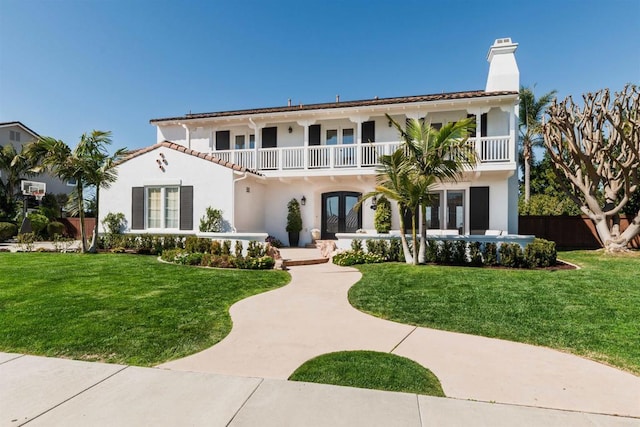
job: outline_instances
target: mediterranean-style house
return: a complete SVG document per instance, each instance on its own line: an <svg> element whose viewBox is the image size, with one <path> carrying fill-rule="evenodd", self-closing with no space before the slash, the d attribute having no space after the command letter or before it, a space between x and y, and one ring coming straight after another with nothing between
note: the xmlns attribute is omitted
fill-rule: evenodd
<svg viewBox="0 0 640 427"><path fill-rule="evenodd" d="M15 149L17 153L20 153L22 147L36 140L41 137L37 133L19 121L13 121L9 122L4 122L0 123L0 149L5 146L11 144ZM47 173L43 173L25 179L46 183L46 192L53 194L69 194L73 189L75 183L65 182ZM3 179L3 172L0 168L0 179Z"/></svg>
<svg viewBox="0 0 640 427"><path fill-rule="evenodd" d="M374 189L379 154L390 153L399 146L399 135L385 114L402 124L408 118L426 118L436 127L468 117L475 117L477 127L471 140L480 162L457 182L443 182L433 189L435 196L427 214L428 228L452 230L460 234L483 234L490 229L516 234L518 189L517 164L517 141L519 73L514 54L517 44L506 38L496 40L488 52L489 70L485 90L351 101L337 101L329 103L287 106L195 114L150 120L157 129L157 144L133 152L118 166L118 181L101 193L100 213L123 212L127 220L127 232L198 234L199 221L208 206L221 210L231 233L268 233L286 242L287 203L294 197L301 202L303 229L300 235L301 244L310 243L312 229L320 229L321 239L334 239L336 234L374 228L371 200L366 201L362 209L352 209L360 196ZM398 220L394 209L393 228L398 229Z"/></svg>

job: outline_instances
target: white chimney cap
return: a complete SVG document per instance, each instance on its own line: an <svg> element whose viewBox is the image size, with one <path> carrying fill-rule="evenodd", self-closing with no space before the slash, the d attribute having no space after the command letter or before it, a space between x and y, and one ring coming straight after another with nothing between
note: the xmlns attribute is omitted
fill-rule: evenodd
<svg viewBox="0 0 640 427"><path fill-rule="evenodd" d="M512 42L511 38L501 38L495 40L493 45L491 46L487 55L487 61L490 63L494 55L499 54L513 53L518 48L518 44Z"/></svg>

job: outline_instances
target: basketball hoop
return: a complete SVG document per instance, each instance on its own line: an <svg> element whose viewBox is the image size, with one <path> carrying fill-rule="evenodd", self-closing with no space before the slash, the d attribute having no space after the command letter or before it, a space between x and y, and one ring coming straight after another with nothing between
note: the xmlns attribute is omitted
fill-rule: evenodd
<svg viewBox="0 0 640 427"><path fill-rule="evenodd" d="M46 183L33 181L23 180L21 183L21 188L23 196L34 196L36 200L40 201L44 196L46 192Z"/></svg>
<svg viewBox="0 0 640 427"><path fill-rule="evenodd" d="M37 201L41 201L43 198L45 194L45 193L41 191L37 192L32 193L32 194L35 198Z"/></svg>

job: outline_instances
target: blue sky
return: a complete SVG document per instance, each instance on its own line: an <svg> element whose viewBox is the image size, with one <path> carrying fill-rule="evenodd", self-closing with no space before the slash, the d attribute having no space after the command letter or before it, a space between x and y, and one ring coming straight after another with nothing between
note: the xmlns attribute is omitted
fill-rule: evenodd
<svg viewBox="0 0 640 427"><path fill-rule="evenodd" d="M496 38L510 37L520 45L516 54L523 85L536 85L538 95L556 88L561 98L607 87L618 91L627 82L640 83L640 0L520 1L346 1L251 1L35 0L0 0L0 122L19 120L42 135L53 136L74 146L82 133L96 129L113 131L114 147L138 148L155 143L155 131L149 119L194 113L256 107L286 105L288 97L295 103L333 102L337 93L345 100L484 89L488 67L486 52Z"/></svg>

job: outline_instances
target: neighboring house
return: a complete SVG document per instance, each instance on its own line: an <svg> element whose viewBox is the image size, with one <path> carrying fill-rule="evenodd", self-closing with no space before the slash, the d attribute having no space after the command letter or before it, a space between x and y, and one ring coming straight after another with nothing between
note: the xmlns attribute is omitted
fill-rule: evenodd
<svg viewBox="0 0 640 427"><path fill-rule="evenodd" d="M488 52L489 71L485 90L390 98L302 105L197 114L150 120L157 129L157 143L132 154L119 166L117 182L101 193L100 213L122 212L127 216L128 232L170 233L197 233L200 219L208 206L221 209L232 230L238 232L266 232L286 242L287 202L293 198L305 201L302 207L303 230L300 236L302 245L311 241L310 229L319 228L323 239L334 238L335 233L374 228L370 200L357 212L352 208L361 195L375 189L377 157L383 153L390 153L399 146L399 135L384 114L403 124L406 118L427 118L433 126L474 116L478 126L472 140L480 160L475 168L466 172L460 181L440 184L434 190L434 202L428 210L428 226L435 229L455 229L461 234L482 234L487 230L502 230L517 234L517 207L518 191L516 133L518 106L519 73L514 54L517 44L508 39L497 39ZM393 225L396 230L399 223L394 209Z"/></svg>
<svg viewBox="0 0 640 427"><path fill-rule="evenodd" d="M19 121L8 122L0 123L0 149L6 145L10 144L14 146L16 152L20 153L22 147L27 144L36 140L41 136L23 124ZM35 176L24 178L28 180L42 182L46 183L46 192L52 194L61 194L59 193L69 194L73 189L74 183L61 181L61 180L46 173L42 173ZM3 179L3 172L0 168L0 179Z"/></svg>

